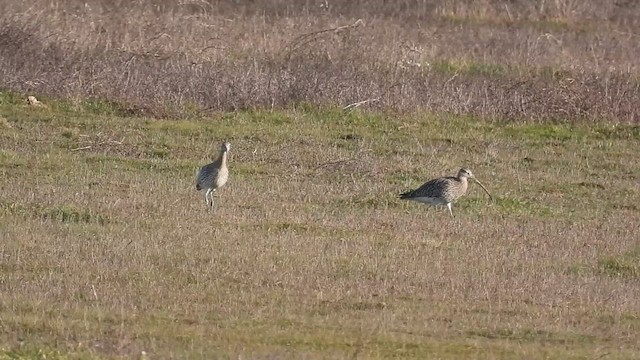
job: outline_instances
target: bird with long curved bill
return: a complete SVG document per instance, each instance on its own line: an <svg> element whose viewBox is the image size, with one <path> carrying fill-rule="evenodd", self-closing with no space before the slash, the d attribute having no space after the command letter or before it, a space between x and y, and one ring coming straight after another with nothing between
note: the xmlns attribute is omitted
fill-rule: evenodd
<svg viewBox="0 0 640 360"><path fill-rule="evenodd" d="M205 200L209 209L213 209L214 201L214 192L226 184L229 176L229 172L227 164L227 158L231 145L227 142L220 145L220 151L218 157L211 163L201 167L196 174L196 185L195 187L197 191L206 190L205 195Z"/></svg>
<svg viewBox="0 0 640 360"><path fill-rule="evenodd" d="M442 177L430 180L425 183L417 189L408 191L399 195L400 199L410 200L434 206L438 206L443 205L447 207L451 216L453 217L452 210L452 202L465 195L468 187L468 179L474 179L488 195L491 200L493 198L484 185L474 176L470 170L463 168L458 171L457 176Z"/></svg>

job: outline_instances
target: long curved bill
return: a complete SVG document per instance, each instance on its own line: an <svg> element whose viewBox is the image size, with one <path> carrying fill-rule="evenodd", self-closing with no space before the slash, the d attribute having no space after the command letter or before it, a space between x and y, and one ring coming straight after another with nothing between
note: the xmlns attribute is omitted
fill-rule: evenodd
<svg viewBox="0 0 640 360"><path fill-rule="evenodd" d="M492 196L486 188L478 179L474 178L472 179L476 180L474 181L478 183L487 194L492 201Z"/></svg>

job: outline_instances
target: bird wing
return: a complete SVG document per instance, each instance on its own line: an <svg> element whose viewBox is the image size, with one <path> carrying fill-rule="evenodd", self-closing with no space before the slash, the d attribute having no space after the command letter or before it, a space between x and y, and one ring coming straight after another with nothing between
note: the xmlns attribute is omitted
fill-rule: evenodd
<svg viewBox="0 0 640 360"><path fill-rule="evenodd" d="M201 167L197 174L196 179L196 183L201 186L207 179L214 179L217 174L219 169L212 163Z"/></svg>
<svg viewBox="0 0 640 360"><path fill-rule="evenodd" d="M413 197L437 197L442 196L443 189L454 179L450 177L443 177L434 179L428 181L418 188L408 193L406 197L410 198Z"/></svg>

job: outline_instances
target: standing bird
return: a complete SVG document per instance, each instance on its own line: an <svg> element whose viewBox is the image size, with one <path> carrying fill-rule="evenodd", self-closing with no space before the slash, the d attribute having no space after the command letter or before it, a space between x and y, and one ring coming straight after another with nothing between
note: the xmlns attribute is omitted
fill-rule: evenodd
<svg viewBox="0 0 640 360"><path fill-rule="evenodd" d="M229 176L229 171L227 165L227 155L231 147L229 142L225 142L221 145L219 154L215 161L200 168L196 176L196 190L200 191L201 190L206 189L205 198L206 203L209 208L212 209L214 204L214 192L219 188L225 185Z"/></svg>
<svg viewBox="0 0 640 360"><path fill-rule="evenodd" d="M470 170L463 168L458 171L457 177L443 177L430 180L417 189L400 194L400 199L412 200L434 206L442 205L446 205L453 218L451 203L465 194L468 187L468 179L473 178L491 198L491 195L481 182L474 177Z"/></svg>

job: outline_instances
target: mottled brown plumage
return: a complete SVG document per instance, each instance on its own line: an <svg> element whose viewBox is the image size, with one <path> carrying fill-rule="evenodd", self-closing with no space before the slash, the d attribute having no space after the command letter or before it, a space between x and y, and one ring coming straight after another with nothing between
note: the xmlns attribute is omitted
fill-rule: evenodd
<svg viewBox="0 0 640 360"><path fill-rule="evenodd" d="M465 194L468 187L468 178L474 178L487 194L491 197L487 189L476 179L469 169L459 169L457 176L453 177L443 177L430 180L417 189L400 194L401 199L411 200L435 206L442 205L446 205L452 217L451 203Z"/></svg>
<svg viewBox="0 0 640 360"><path fill-rule="evenodd" d="M230 149L230 143L226 142L221 145L221 146L219 155L215 161L200 168L196 176L196 190L206 190L205 197L205 201L210 208L213 208L214 202L213 196L215 191L226 184L229 176L229 171L227 165L227 154Z"/></svg>

